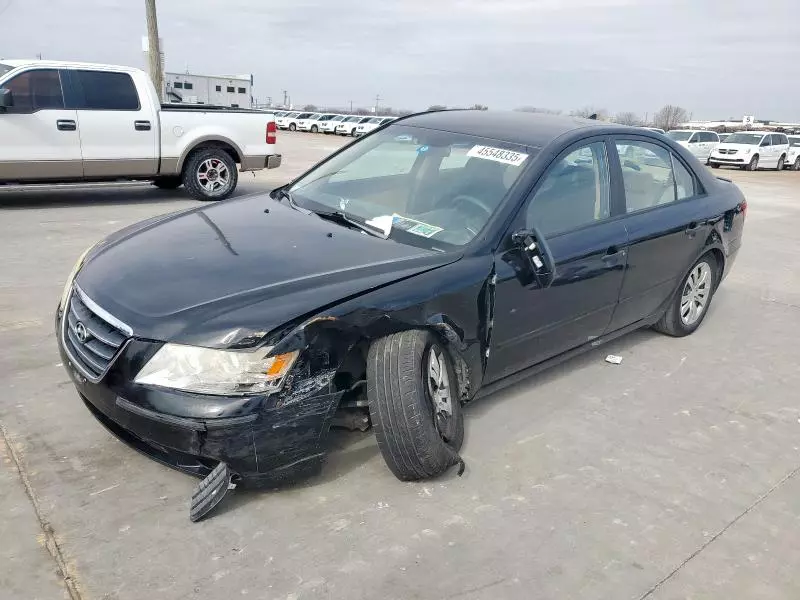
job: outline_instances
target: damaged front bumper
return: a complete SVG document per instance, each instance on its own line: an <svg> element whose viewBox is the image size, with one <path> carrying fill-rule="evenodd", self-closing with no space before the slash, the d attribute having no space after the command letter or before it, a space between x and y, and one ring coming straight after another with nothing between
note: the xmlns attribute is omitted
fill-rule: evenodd
<svg viewBox="0 0 800 600"><path fill-rule="evenodd" d="M204 479L221 463L227 463L234 481L246 486L272 486L306 477L319 471L324 457L324 440L342 395L333 389L333 371L320 373L312 377L298 377L289 381L282 392L271 396L233 397L205 396L143 386L132 383L140 367L155 353L160 344L133 339L127 342L100 383L89 382L72 363L58 335L62 361L86 407L111 433L134 448L161 463Z"/></svg>

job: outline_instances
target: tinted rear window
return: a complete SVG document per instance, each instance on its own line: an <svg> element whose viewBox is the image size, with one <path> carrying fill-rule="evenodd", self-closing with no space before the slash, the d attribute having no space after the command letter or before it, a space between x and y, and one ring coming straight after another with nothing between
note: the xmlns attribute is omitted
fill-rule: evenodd
<svg viewBox="0 0 800 600"><path fill-rule="evenodd" d="M139 110L140 106L138 94L130 75L123 73L78 70L73 72L76 81L83 93L83 100L78 107L79 109L98 110Z"/></svg>

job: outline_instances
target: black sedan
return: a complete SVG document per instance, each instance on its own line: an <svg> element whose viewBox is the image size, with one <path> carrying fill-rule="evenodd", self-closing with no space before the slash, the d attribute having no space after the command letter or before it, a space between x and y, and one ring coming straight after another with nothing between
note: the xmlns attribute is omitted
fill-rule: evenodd
<svg viewBox="0 0 800 600"><path fill-rule="evenodd" d="M462 405L491 390L633 330L651 326L671 336L689 335L699 327L740 246L747 204L740 190L728 180L713 177L688 151L658 133L588 120L520 113L445 110L398 119L337 152L288 185L266 195L205 206L139 223L102 241L83 256L69 278L57 314L58 343L66 366L86 407L116 435L153 458L204 479L193 496L191 518L201 518L234 484L274 484L318 471L324 456L330 426L373 427L388 468L402 481L433 477L458 463L464 432Z"/></svg>

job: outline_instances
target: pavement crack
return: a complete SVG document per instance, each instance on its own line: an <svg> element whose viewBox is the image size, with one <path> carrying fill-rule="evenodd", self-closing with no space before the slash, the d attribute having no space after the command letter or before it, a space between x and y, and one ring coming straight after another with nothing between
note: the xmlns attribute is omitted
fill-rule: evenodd
<svg viewBox="0 0 800 600"><path fill-rule="evenodd" d="M800 465L788 473L738 515L704 543L684 560L674 569L643 594L636 600L644 600L650 597L664 584L677 574L680 570L732 527L745 516L753 510L785 483L800 472Z"/></svg>
<svg viewBox="0 0 800 600"><path fill-rule="evenodd" d="M17 472L26 494L33 508L37 520L43 533L45 541L45 547L57 565L57 571L63 582L71 600L83 600L75 578L71 573L70 569L64 557L52 526L44 516L21 459L11 442L5 426L0 421L0 441L5 447Z"/></svg>

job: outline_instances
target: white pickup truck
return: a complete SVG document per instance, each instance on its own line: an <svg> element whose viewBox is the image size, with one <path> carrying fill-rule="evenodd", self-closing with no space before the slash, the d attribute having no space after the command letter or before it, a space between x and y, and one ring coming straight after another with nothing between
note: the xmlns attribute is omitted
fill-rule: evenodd
<svg viewBox="0 0 800 600"><path fill-rule="evenodd" d="M282 159L276 147L276 124L272 115L261 111L200 105L162 105L149 78L142 70L118 66L64 62L0 60L0 184L58 183L91 181L140 180L151 181L160 188L171 189L184 185L190 196L202 200L220 200L232 195L238 181L237 163L242 172L279 167Z"/></svg>

